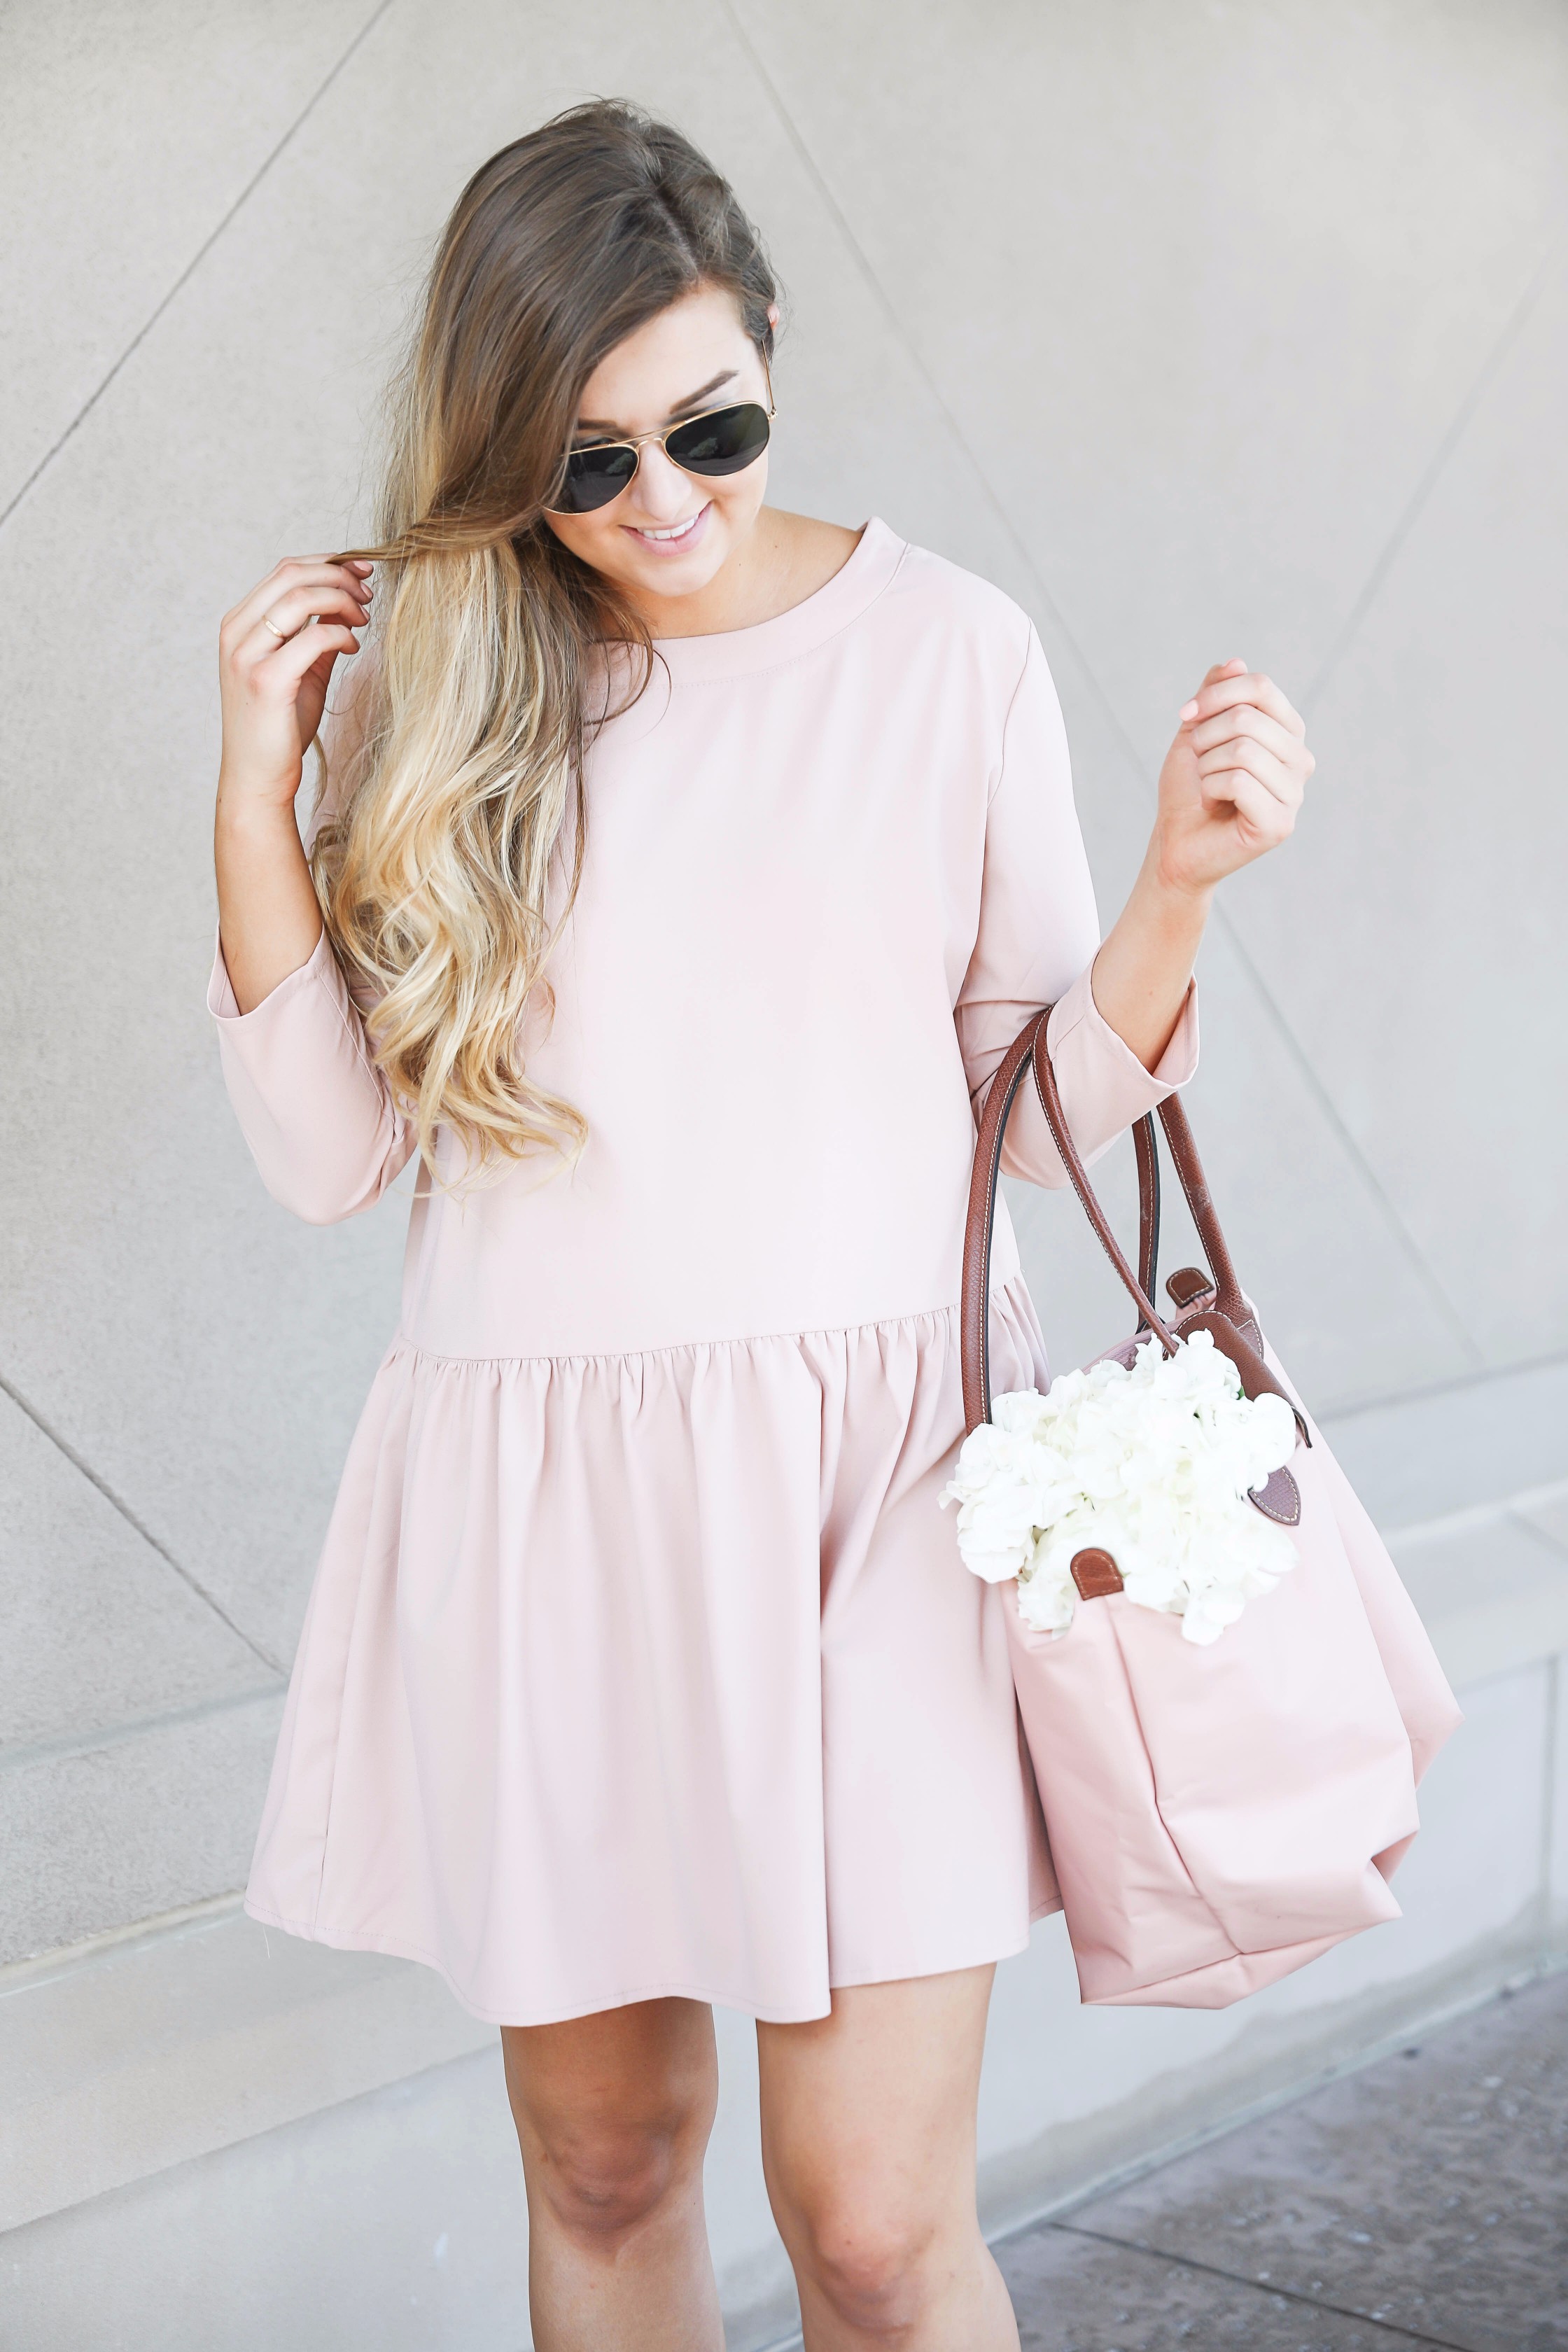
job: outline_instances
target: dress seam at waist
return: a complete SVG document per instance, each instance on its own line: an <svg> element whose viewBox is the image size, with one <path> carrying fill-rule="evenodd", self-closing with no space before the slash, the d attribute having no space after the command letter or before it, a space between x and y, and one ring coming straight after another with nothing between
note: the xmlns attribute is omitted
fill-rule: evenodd
<svg viewBox="0 0 1568 2352"><path fill-rule="evenodd" d="M890 1329L911 1323L950 1321L960 1313L959 1300L910 1312L851 1323L781 1329L753 1334L700 1339L641 1348L528 1351L512 1354L458 1354L426 1348L400 1329L387 1350L388 1358L402 1352L433 1364L468 1368L531 1364L559 1365L635 1361L656 1358L742 1349L777 1341L804 1341ZM993 1286L993 1296L1008 1287L1018 1276L1011 1276Z"/></svg>

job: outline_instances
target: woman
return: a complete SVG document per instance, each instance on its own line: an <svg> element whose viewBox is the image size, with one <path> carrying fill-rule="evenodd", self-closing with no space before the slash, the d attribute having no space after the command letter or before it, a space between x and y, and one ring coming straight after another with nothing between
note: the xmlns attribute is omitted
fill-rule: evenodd
<svg viewBox="0 0 1568 2352"><path fill-rule="evenodd" d="M700 2189L715 2096L712 2000L757 2016L767 2179L815 2352L872 2345L998 2352L1018 2335L974 2214L974 2107L992 1969L1026 1940L1041 1833L1019 1754L998 1592L966 1574L936 1500L962 1430L955 1300L975 1106L1006 1044L1042 1003L1074 1133L1099 1150L1194 1068L1191 971L1215 884L1289 834L1310 766L1300 721L1268 680L1222 664L1181 713L1147 857L1125 910L1100 945L1054 689L1027 619L1000 593L870 522L860 533L764 507L776 292L760 242L726 185L682 138L624 105L593 104L516 142L478 172L447 227L398 405L380 545L353 559L285 562L226 618L216 845L221 941L212 1001L234 1104L269 1189L314 1222L353 1214L416 1161L402 1318L356 1436L308 1614L247 1899L254 1916L300 1935L425 1959L501 2032L530 2203L532 2323L540 2352L704 2352L722 2342ZM1000 1214L993 1312L997 1386L1044 1378L1037 1328ZM307 856L292 808L332 673L368 621L370 650L327 730L324 786ZM1018 1116L1011 1165L1039 1183L1065 1181L1047 1134Z"/></svg>

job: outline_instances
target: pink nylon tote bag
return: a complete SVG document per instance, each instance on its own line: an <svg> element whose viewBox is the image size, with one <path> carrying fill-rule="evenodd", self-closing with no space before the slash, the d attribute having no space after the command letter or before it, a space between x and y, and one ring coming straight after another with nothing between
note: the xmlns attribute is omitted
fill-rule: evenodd
<svg viewBox="0 0 1568 2352"><path fill-rule="evenodd" d="M1016 1582L1003 1587L1016 1694L1085 2002L1221 2008L1293 1970L1352 1934L1400 1915L1387 1881L1417 1830L1416 1782L1460 1717L1420 1621L1369 1517L1283 1376L1240 1289L1179 1099L1170 1097L1157 1113L1209 1265L1173 1274L1166 1286L1177 1311L1163 1319L1155 1307L1160 1180L1153 1114L1135 1129L1141 1210L1140 1267L1135 1276L1109 1226L1067 1128L1046 1047L1048 1007L1017 1037L994 1076L981 1118L965 1238L962 1316L965 1432L991 1419L986 1306L994 1202L1006 1118L1029 1071L1075 1192L1141 1316L1135 1338L1105 1354L1130 1367L1140 1341L1163 1349L1205 1331L1237 1370L1244 1397L1284 1397L1296 1417L1295 1452L1247 1499L1293 1538L1297 1563L1205 1645L1184 1637L1180 1618L1131 1600L1109 1550L1087 1547L1070 1561L1078 1601L1065 1633L1037 1633L1020 1616Z"/></svg>

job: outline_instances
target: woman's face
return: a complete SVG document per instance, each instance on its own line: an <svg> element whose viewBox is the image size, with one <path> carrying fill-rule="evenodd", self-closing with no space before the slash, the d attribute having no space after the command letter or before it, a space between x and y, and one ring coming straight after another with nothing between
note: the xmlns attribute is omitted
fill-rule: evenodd
<svg viewBox="0 0 1568 2352"><path fill-rule="evenodd" d="M647 441L632 481L610 503L587 514L548 514L549 526L564 546L640 603L687 596L707 587L752 526L765 496L767 451L742 472L715 479L684 472L655 441ZM680 299L617 344L589 378L580 404L575 441L628 440L672 426L689 415L745 401L770 404L765 372L731 293L705 286Z"/></svg>

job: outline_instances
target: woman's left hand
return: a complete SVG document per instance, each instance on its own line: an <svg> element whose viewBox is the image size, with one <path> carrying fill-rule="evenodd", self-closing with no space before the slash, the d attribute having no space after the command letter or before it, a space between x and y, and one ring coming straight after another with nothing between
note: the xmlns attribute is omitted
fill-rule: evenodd
<svg viewBox="0 0 1568 2352"><path fill-rule="evenodd" d="M1216 884L1289 837L1315 762L1306 748L1304 722L1272 681L1235 660L1211 668L1197 694L1180 712L1180 728L1160 772L1158 814L1145 858L1125 908L1094 960L1093 1001L1105 1019L1152 1073L1159 1066L1178 1020Z"/></svg>
<svg viewBox="0 0 1568 2352"><path fill-rule="evenodd" d="M1272 680L1236 659L1210 669L1195 697L1182 709L1180 729L1165 758L1159 781L1159 810L1152 845L1160 881L1182 893L1203 894L1289 836L1315 762L1306 747L1304 722Z"/></svg>

